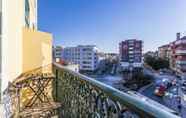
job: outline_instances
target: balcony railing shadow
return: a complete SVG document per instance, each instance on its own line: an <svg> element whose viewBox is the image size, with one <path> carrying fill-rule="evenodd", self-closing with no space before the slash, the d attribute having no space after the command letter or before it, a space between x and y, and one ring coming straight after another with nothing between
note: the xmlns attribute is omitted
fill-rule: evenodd
<svg viewBox="0 0 186 118"><path fill-rule="evenodd" d="M137 95L133 92L129 91L122 92L110 86L78 73L70 70L56 63L53 63L52 68L52 73L42 73L39 69L32 72L27 73L23 75L10 84L7 90L4 94L5 98L11 98L5 104L5 108L8 116L15 117L20 117L25 118L29 117L40 118L49 118L55 116L62 118L154 118L179 118L179 116L174 114L175 112L165 107L162 107L155 105L148 101L144 101L143 98Z"/></svg>

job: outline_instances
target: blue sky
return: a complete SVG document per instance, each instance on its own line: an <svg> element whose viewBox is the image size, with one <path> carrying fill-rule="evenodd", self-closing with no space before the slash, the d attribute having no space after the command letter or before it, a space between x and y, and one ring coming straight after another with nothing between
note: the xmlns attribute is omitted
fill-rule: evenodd
<svg viewBox="0 0 186 118"><path fill-rule="evenodd" d="M186 34L186 0L38 0L38 12L39 10L38 19L39 29L53 33L54 39L54 45L70 46L74 46L80 44L94 44L103 51L108 52L118 52L118 43L123 40L130 38L136 38L144 41L144 51L156 50L159 45L165 44L176 39L176 32L184 33L182 35Z"/></svg>

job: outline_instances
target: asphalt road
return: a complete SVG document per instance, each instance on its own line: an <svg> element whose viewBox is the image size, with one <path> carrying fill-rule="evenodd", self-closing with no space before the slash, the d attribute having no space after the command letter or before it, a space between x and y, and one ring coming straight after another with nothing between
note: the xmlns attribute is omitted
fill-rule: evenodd
<svg viewBox="0 0 186 118"><path fill-rule="evenodd" d="M141 94L165 106L167 106L167 107L172 109L173 110L177 111L182 117L182 118L186 118L186 109L183 109L180 111L176 109L177 105L175 102L177 102L174 99L167 97L168 98L164 97L159 97L154 94L155 86L156 88L155 84L156 81L163 78L168 78L173 79L174 77L170 75L160 75L156 73L151 73L154 77L152 79L154 82L154 84L151 85L146 88L139 93ZM105 76L96 78L97 80L109 85L111 85L113 87L122 91L124 91L128 88L125 88L121 83L122 78L121 76L117 76L107 75Z"/></svg>
<svg viewBox="0 0 186 118"><path fill-rule="evenodd" d="M147 88L142 92L140 93L143 94L145 96L146 96L168 107L169 108L170 108L178 112L182 118L186 118L186 107L182 107L181 109L178 109L178 105L179 105L178 100L175 96L174 98L174 95L179 95L178 91L177 92L176 88L178 89L177 86L173 86L166 91L170 94L172 94L171 96L167 96L160 98L162 97L155 96L153 92L155 88L155 85L153 85ZM154 73L151 71L146 69L146 71L145 69L146 74L151 74L153 76L154 82L154 83L158 80L165 78L180 80L178 79L173 75L159 75L158 73Z"/></svg>
<svg viewBox="0 0 186 118"><path fill-rule="evenodd" d="M155 87L154 83L153 85L147 88L143 91L142 90L141 94L150 98L153 100L154 100L160 103L161 104L165 105L165 103L162 97L159 97L154 94Z"/></svg>
<svg viewBox="0 0 186 118"><path fill-rule="evenodd" d="M110 85L115 88L120 89L120 90L125 89L121 83L122 78L121 76L117 76L107 75L103 77L100 77L96 78L97 80L109 85ZM167 105L166 104L163 99L162 97L157 97L159 96L154 95L155 85L153 84L147 88L143 91L142 90L141 94L147 97L151 98L151 99L156 101L163 105ZM154 83L157 79L161 79L162 77L156 74L154 74L150 71L148 70L143 71L154 76Z"/></svg>

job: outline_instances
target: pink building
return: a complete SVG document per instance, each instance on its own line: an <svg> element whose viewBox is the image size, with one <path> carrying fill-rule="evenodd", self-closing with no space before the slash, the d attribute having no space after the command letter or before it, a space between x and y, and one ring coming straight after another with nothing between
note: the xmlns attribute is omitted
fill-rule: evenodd
<svg viewBox="0 0 186 118"><path fill-rule="evenodd" d="M164 58L164 59L168 58L170 63L170 68L176 71L177 72L182 73L186 73L186 36L181 37L180 33L177 33L177 37L176 40L167 45L164 45L158 48L158 54L160 58Z"/></svg>
<svg viewBox="0 0 186 118"><path fill-rule="evenodd" d="M172 64L171 64L173 69L177 71L177 72L184 73L186 72L186 36L181 37L183 38L180 37L180 33L177 33L177 40L171 43L172 60L171 58L172 62Z"/></svg>
<svg viewBox="0 0 186 118"><path fill-rule="evenodd" d="M142 52L143 42L140 40L132 39L128 39L130 40L127 40L120 42L119 47L119 51L120 63L123 68L123 69L127 69L131 67L134 68L138 68L140 67L141 69L142 65Z"/></svg>

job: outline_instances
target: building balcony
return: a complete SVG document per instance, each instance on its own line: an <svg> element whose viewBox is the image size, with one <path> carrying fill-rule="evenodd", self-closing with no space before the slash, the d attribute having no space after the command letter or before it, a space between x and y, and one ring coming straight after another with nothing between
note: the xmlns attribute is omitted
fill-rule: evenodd
<svg viewBox="0 0 186 118"><path fill-rule="evenodd" d="M186 55L186 50L176 50L176 55L184 55L182 54Z"/></svg>
<svg viewBox="0 0 186 118"><path fill-rule="evenodd" d="M186 40L179 40L175 42L175 45L186 44Z"/></svg>
<svg viewBox="0 0 186 118"><path fill-rule="evenodd" d="M7 116L14 117L31 118L29 117L40 118L47 118L51 117L56 116L60 118L131 118L129 117L138 118L153 118L151 117L160 118L179 118L174 111L142 96L135 92L127 90L124 93L110 86L88 77L68 69L56 63L47 68L52 68L52 73L42 73L43 68L39 69L23 74L13 82L9 84L9 86L4 93L4 100L5 112Z"/></svg>

